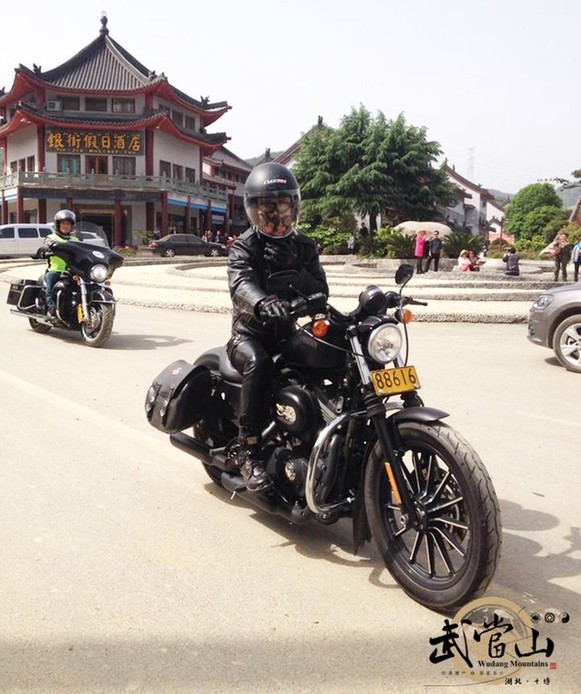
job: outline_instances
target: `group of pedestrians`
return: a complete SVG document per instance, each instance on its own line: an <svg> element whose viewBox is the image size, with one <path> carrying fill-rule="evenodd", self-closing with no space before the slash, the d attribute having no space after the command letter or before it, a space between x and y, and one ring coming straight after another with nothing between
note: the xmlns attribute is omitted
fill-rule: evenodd
<svg viewBox="0 0 581 694"><path fill-rule="evenodd" d="M563 232L557 235L551 244L547 247L546 252L548 256L554 258L554 280L558 281L560 273L563 281L567 281L567 269L569 262L573 262L574 272L574 282L579 281L579 271L581 264L581 240L574 245L570 243L567 233Z"/></svg>
<svg viewBox="0 0 581 694"><path fill-rule="evenodd" d="M416 233L415 241L414 256L416 260L416 270L417 274L427 273L433 260L434 271L438 271L440 258L442 250L442 241L440 237L439 231L433 231L428 238L426 230L422 229ZM424 266L424 260L426 261Z"/></svg>

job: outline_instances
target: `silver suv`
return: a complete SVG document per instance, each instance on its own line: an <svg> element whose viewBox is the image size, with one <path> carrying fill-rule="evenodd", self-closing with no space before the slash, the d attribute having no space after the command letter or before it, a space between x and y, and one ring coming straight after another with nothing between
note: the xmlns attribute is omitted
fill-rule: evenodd
<svg viewBox="0 0 581 694"><path fill-rule="evenodd" d="M581 373L581 284L570 284L548 290L540 295L533 304L529 312L528 329L528 339L537 344L553 349L560 363L567 369L574 372Z"/></svg>

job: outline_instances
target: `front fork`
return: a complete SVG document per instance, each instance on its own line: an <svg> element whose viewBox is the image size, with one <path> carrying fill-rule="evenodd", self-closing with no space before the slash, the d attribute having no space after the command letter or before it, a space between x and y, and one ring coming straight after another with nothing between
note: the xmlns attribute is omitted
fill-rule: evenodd
<svg viewBox="0 0 581 694"><path fill-rule="evenodd" d="M349 338L364 390L364 401L367 413L374 426L380 444L386 459L386 473L391 487L402 508L403 515L408 521L413 523L416 516L414 506L404 474L401 462L401 454L398 444L398 437L397 426L391 419L386 418L386 408L384 402L374 391L369 367L363 353L362 346L355 327L349 331ZM396 366L404 366L399 356L396 361Z"/></svg>

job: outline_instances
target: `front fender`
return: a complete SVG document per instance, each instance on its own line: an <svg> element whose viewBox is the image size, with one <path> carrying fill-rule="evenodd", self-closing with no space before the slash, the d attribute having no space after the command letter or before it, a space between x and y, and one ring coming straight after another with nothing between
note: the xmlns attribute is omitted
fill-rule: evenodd
<svg viewBox="0 0 581 694"><path fill-rule="evenodd" d="M88 304L115 304L116 302L113 293L110 289L106 288L98 288L92 290L89 295L88 300Z"/></svg>
<svg viewBox="0 0 581 694"><path fill-rule="evenodd" d="M427 407L411 407L399 410L389 417L389 421L394 424L396 424L413 421L426 423L439 420L449 416L449 413L443 411L435 408Z"/></svg>

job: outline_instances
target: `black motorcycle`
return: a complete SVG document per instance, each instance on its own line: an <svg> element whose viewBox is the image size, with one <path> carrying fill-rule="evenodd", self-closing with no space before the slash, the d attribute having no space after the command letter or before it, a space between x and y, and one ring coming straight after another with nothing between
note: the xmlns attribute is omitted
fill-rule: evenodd
<svg viewBox="0 0 581 694"><path fill-rule="evenodd" d="M82 242L71 242L63 243L53 242L45 249L39 249L37 257L48 257L54 255L66 261L67 268L54 286L53 295L56 307L54 316L48 315L46 305L46 291L44 275L37 280L19 280L11 284L7 302L16 307L11 309L11 313L28 318L31 328L38 333L47 333L54 327L70 330L79 331L85 344L92 347L102 347L111 335L115 313L115 298L108 282L113 274L124 262L123 256L107 248Z"/></svg>
<svg viewBox="0 0 581 694"><path fill-rule="evenodd" d="M150 423L170 435L171 444L200 459L211 479L230 492L237 493L256 506L299 524L311 520L330 525L345 516L352 517L355 549L373 537L389 572L410 596L427 607L448 613L483 593L494 574L501 547L500 511L492 482L477 452L454 430L442 421L448 413L424 405L418 394L420 383L416 369L407 362L409 305L422 303L401 294L413 273L412 265L402 265L395 275L401 291L385 293L374 285L361 292L357 308L347 315L327 304L324 295L298 296L291 301L291 314L297 322L297 329L274 358L275 374L272 385L271 420L262 435L263 460L275 483L264 493L248 493L236 465L240 377L221 346L202 354L193 365L183 361L173 362L155 379L146 396L145 408ZM292 271L271 276L269 290L283 294L294 291ZM182 432L192 425L192 435Z"/></svg>

